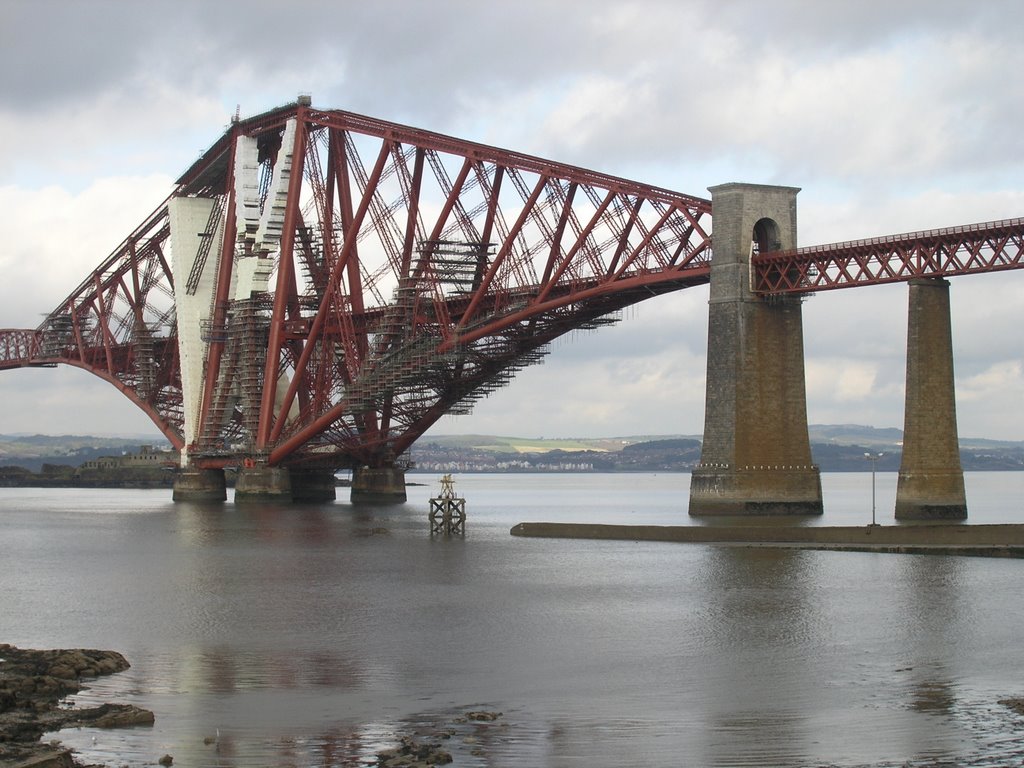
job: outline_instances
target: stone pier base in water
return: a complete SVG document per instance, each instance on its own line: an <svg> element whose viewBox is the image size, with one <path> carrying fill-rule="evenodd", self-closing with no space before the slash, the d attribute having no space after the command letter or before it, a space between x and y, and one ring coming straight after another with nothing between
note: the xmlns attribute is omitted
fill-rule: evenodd
<svg viewBox="0 0 1024 768"><path fill-rule="evenodd" d="M172 496L174 501L201 502L212 502L225 501L227 497L224 470L220 469L209 469L187 468L179 471L174 480Z"/></svg>
<svg viewBox="0 0 1024 768"><path fill-rule="evenodd" d="M405 473L403 469L391 467L378 468L360 467L353 471L351 494L351 502L356 503L397 504L406 502L407 498L405 482Z"/></svg>
<svg viewBox="0 0 1024 768"><path fill-rule="evenodd" d="M255 467L244 467L239 470L236 482L234 498L235 502L258 502L269 501L288 502L292 501L292 485L289 469L282 467L257 466Z"/></svg>
<svg viewBox="0 0 1024 768"><path fill-rule="evenodd" d="M791 515L822 515L820 475L817 467L809 465L795 467L769 466L735 469L698 466L691 475L689 515L696 516Z"/></svg>

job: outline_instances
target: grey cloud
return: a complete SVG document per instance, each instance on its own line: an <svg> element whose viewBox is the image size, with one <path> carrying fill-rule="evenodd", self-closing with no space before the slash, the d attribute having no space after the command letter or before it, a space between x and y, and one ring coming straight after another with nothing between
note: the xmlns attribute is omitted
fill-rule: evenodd
<svg viewBox="0 0 1024 768"><path fill-rule="evenodd" d="M2 11L2 52L0 56L0 104L5 108L31 112L70 100L85 98L129 77L143 65L145 18L144 4L118 2L112 0L84 3L69 3L56 0L15 0L4 4Z"/></svg>
<svg viewBox="0 0 1024 768"><path fill-rule="evenodd" d="M254 112L295 98L295 90L314 90L315 101L447 132L460 128L474 132L494 111L540 87L558 93L595 78L617 83L630 102L602 104L602 113L574 127L573 145L529 114L508 115L499 135L511 146L614 170L648 162L693 164L716 152L753 166L769 152L804 176L833 172L862 138L858 123L900 121L887 131L911 138L920 125L948 124L950 151L935 158L935 165L992 163L1021 155L1019 132L1004 127L995 143L976 134L979 120L993 128L1019 125L1019 101L1003 95L1007 73L994 63L1018 48L1012 32L1024 18L1024 6L999 0L965 9L963 3L911 1L879 3L728 2L560 2L482 3L469 1L342 3L320 1L216 3L193 1L134 3L106 0L85 3L15 0L4 7L7 40L0 55L0 106L25 112L93 98L114 89L128 96L159 81ZM773 111L771 103L792 85L763 78L760 70L771 61L789 62L792 71L858 54L969 33L1001 53L987 62L985 55L925 90L919 109L908 112L881 104L851 103L848 115L829 113L816 123L813 104L801 102L800 111ZM920 143L908 138L906 148L894 143L893 157L904 157ZM885 171L868 163L859 172L867 178ZM913 83L898 97L914 98Z"/></svg>

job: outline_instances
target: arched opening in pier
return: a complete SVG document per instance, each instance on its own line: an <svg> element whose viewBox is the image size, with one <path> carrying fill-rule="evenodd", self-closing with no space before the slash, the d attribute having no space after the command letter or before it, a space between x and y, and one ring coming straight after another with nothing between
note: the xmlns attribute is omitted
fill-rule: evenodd
<svg viewBox="0 0 1024 768"><path fill-rule="evenodd" d="M772 218L762 218L755 223L753 230L751 249L752 255L774 251L781 249L781 239L779 226Z"/></svg>

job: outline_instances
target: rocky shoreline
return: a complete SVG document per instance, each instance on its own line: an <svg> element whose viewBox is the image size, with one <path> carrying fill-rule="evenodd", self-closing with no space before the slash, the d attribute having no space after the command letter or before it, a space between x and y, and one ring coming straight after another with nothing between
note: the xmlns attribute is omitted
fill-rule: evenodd
<svg viewBox="0 0 1024 768"><path fill-rule="evenodd" d="M42 742L43 734L71 727L112 728L153 725L154 713L128 704L107 703L92 707L71 707L65 698L85 688L88 680L126 670L130 665L123 655L114 651L79 649L35 650L0 643L0 768L105 768L80 762L74 753L57 740ZM472 758L488 758L488 747L509 740L509 724L501 712L482 709L468 709L408 720L393 735L395 746L379 750L370 758L363 757L358 764L380 768L428 768ZM998 704L1013 713L1010 718L1024 717L1024 697L999 698ZM154 762L170 767L174 761L172 755L165 755ZM986 712L993 712L991 705L985 705ZM211 736L204 743L214 742Z"/></svg>
<svg viewBox="0 0 1024 768"><path fill-rule="evenodd" d="M83 765L58 741L41 743L42 734L68 727L116 728L139 725L153 725L154 713L131 705L110 703L84 708L69 707L62 703L65 698L81 690L86 680L126 670L130 665L122 655L114 651L81 649L34 650L0 643L0 765L21 768L70 768Z"/></svg>
<svg viewBox="0 0 1024 768"><path fill-rule="evenodd" d="M90 707L71 707L65 699L86 687L88 680L126 670L131 666L122 654L114 651L87 649L63 649L47 650L25 649L0 643L0 765L9 768L104 768L85 764L58 740L42 742L43 734L75 727L108 728L153 725L155 718L152 712L132 705L111 703ZM383 768L422 768L453 762L452 748L454 744L474 755L483 755L474 735L462 732L465 728L490 724L501 718L501 712L470 710L450 719L446 726L439 723L424 729L411 728L405 735L396 734L397 746L377 752L375 764ZM173 757L166 755L156 761L162 765L172 765Z"/></svg>

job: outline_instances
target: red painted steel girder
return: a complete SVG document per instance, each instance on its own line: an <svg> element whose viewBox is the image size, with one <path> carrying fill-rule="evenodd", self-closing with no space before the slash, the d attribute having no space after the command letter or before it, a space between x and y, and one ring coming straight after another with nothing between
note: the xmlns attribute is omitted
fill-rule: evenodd
<svg viewBox="0 0 1024 768"><path fill-rule="evenodd" d="M763 293L801 293L903 281L921 277L944 277L1024 268L1024 219L1020 218L801 248L758 255L753 259L755 291Z"/></svg>
<svg viewBox="0 0 1024 768"><path fill-rule="evenodd" d="M32 360L38 357L40 348L40 333L33 329L0 329L0 370L29 366Z"/></svg>
<svg viewBox="0 0 1024 768"><path fill-rule="evenodd" d="M236 123L179 180L175 192L34 330L0 330L0 368L70 364L86 369L114 384L145 411L179 449L185 420L170 253L170 201L177 196L211 200L210 224L223 232L222 246L196 259L191 274L176 277L191 290L207 268L218 277L208 324L199 435L189 449L198 465L221 466L247 457L272 464L338 466L391 464L444 413L463 411L544 355L547 343L568 331L612 323L618 310L649 297L709 281L711 202L608 175L354 114L297 103ZM756 291L798 292L1021 267L1022 219L755 256ZM248 293L236 290L243 262L267 273Z"/></svg>
<svg viewBox="0 0 1024 768"><path fill-rule="evenodd" d="M708 281L710 203L705 200L571 166L348 113L294 105L236 123L179 181L178 195L225 198L225 231L239 223L220 257L221 286L228 285L231 265L257 254L272 260L274 276L264 289L240 300L218 292L206 370L217 374L206 381L200 435L191 450L198 464L216 465L238 451L270 463L389 464L446 411L463 408L507 381L514 371L541 358L546 342L573 329L603 324L602 316L647 297ZM260 243L254 218L244 226L237 212L258 210L281 230L271 247ZM240 171L234 163L248 151L258 158L258 167ZM261 334L258 349L244 347L252 329Z"/></svg>
<svg viewBox="0 0 1024 768"><path fill-rule="evenodd" d="M463 409L508 381L517 369L541 360L549 341L572 330L606 325L625 306L658 294L709 281L710 201L596 172L355 114L295 103L234 124L178 181L175 191L53 310L36 330L0 330L0 368L65 364L83 368L112 383L146 412L176 447L184 448L184 398L178 352L175 277L192 292L207 269L218 276L212 315L203 327L207 355L199 437L189 448L199 465L218 466L250 457L276 464L377 465L390 463L443 414ZM212 200L205 250L188 275L171 275L170 202L179 196ZM255 257L270 265L271 280L246 296L234 290L242 260ZM245 220L245 209L273 221L280 234L269 246L253 235L254 219ZM239 142L254 146L255 168L235 169ZM223 232L222 247L210 249L215 228ZM272 192L274 174L284 179Z"/></svg>

